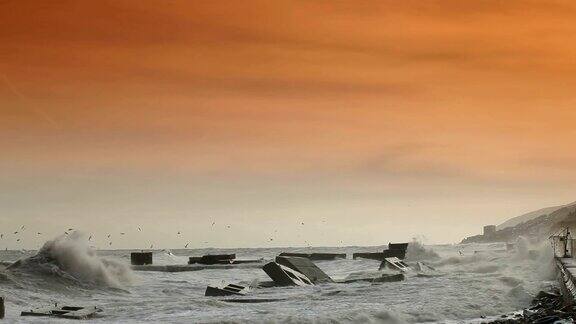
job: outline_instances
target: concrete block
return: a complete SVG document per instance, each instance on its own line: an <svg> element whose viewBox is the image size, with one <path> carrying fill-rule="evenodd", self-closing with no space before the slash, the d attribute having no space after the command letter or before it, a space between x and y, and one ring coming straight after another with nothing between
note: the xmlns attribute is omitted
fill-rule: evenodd
<svg viewBox="0 0 576 324"><path fill-rule="evenodd" d="M151 252L132 252L131 255L131 264L134 265L143 265L152 264L153 262L153 253Z"/></svg>
<svg viewBox="0 0 576 324"><path fill-rule="evenodd" d="M313 282L303 274L290 268L275 262L271 262L263 266L263 271L273 280L276 285L281 286L302 286L313 285Z"/></svg>
<svg viewBox="0 0 576 324"><path fill-rule="evenodd" d="M208 286L205 292L205 296L219 296L240 295L246 295L251 288L235 284L227 284L222 286Z"/></svg>
<svg viewBox="0 0 576 324"><path fill-rule="evenodd" d="M313 283L333 282L333 280L325 273L312 262L308 259L299 257L294 257L278 256L275 260L277 263L299 272L306 276Z"/></svg>

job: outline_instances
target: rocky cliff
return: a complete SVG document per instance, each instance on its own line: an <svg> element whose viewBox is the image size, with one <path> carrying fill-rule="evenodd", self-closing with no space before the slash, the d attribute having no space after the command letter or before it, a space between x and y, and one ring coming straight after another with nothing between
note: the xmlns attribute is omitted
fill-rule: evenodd
<svg viewBox="0 0 576 324"><path fill-rule="evenodd" d="M550 235L555 232L564 227L569 227L576 233L576 205L570 204L555 210L553 212L532 218L516 225L503 228L490 235L477 235L464 238L461 243L475 243L498 242L514 242L520 236L536 240L546 239Z"/></svg>

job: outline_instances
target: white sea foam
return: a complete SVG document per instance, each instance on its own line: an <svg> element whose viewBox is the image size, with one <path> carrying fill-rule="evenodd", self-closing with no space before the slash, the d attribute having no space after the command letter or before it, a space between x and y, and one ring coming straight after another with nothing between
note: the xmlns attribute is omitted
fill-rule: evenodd
<svg viewBox="0 0 576 324"><path fill-rule="evenodd" d="M80 232L76 231L66 235L62 235L45 243L35 256L20 261L14 268L22 267L28 269L42 271L48 270L50 273L77 280L81 282L100 285L105 285L117 288L123 288L128 284L132 282L133 276L130 267L125 263L116 259L100 257L96 251L89 246L86 236Z"/></svg>

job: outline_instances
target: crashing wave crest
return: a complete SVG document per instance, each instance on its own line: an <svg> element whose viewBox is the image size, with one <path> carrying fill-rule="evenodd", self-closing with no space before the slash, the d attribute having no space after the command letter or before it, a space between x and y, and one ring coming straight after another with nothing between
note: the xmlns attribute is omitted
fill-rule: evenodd
<svg viewBox="0 0 576 324"><path fill-rule="evenodd" d="M98 285L103 285L118 288L124 288L127 284L131 283L133 278L131 269L128 265L120 261L99 257L94 249L88 245L88 241L82 233L77 231L67 235L63 235L46 242L36 255L19 261L8 267L11 271L19 270L37 271L84 283Z"/></svg>

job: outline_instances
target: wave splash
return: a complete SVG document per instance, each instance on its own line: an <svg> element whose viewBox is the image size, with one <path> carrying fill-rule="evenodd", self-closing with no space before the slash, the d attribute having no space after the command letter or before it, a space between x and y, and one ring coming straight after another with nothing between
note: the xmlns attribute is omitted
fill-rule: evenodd
<svg viewBox="0 0 576 324"><path fill-rule="evenodd" d="M126 263L119 261L98 256L95 250L90 247L85 235L80 232L76 231L67 235L63 235L46 242L38 252L33 256L16 262L7 268L11 270L37 271L46 274L54 275L82 283L102 286L107 286L121 289L133 282L133 276L132 271Z"/></svg>

